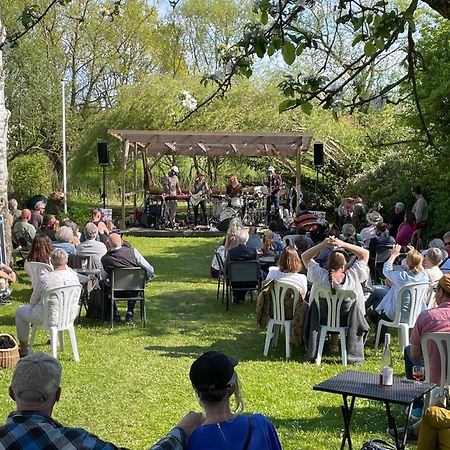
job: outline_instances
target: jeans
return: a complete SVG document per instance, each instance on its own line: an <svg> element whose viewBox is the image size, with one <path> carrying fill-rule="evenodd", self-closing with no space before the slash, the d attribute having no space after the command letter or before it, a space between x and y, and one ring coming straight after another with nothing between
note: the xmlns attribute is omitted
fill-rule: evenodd
<svg viewBox="0 0 450 450"><path fill-rule="evenodd" d="M375 311L375 308L379 305L381 301L388 292L389 291L389 287L384 285L373 285L373 290L369 297L367 299L365 303L366 312L371 306Z"/></svg>
<svg viewBox="0 0 450 450"><path fill-rule="evenodd" d="M271 206L273 203L275 211L274 212L277 217L279 217L280 198L278 194L274 194L276 195L270 195L267 199L267 218L268 222L270 220L271 212Z"/></svg>

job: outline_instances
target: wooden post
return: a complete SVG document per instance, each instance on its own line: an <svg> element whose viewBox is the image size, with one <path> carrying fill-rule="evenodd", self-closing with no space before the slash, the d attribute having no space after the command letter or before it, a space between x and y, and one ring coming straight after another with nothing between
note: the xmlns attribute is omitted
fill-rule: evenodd
<svg viewBox="0 0 450 450"><path fill-rule="evenodd" d="M302 146L297 145L296 150L296 185L297 199L297 203L295 207L296 214L299 210L300 197L301 189L301 156Z"/></svg>
<svg viewBox="0 0 450 450"><path fill-rule="evenodd" d="M134 170L133 177L133 192L134 190L133 199L133 205L134 209L133 212L137 207L137 154L138 152L137 143L135 143L133 153L133 162L134 160L133 169Z"/></svg>
<svg viewBox="0 0 450 450"><path fill-rule="evenodd" d="M122 172L121 189L122 211L122 216L120 226L120 230L125 230L125 192L126 190L125 183L127 164L130 143L127 139L123 143L122 149L123 153L122 158Z"/></svg>

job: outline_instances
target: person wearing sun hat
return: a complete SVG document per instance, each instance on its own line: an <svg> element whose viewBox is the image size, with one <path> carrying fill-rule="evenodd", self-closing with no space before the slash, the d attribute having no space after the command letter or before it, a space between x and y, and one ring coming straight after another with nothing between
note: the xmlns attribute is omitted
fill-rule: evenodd
<svg viewBox="0 0 450 450"><path fill-rule="evenodd" d="M201 426L194 431L188 442L187 450L245 449L252 450L281 450L281 446L275 429L272 423L262 414L253 414L249 416L236 413L244 408L237 374L235 368L239 361L218 351L207 351L195 360L191 366L189 374L191 382L201 405L205 412L205 420ZM235 397L236 405L232 412L230 405L231 395Z"/></svg>
<svg viewBox="0 0 450 450"><path fill-rule="evenodd" d="M9 395L16 403L17 410L9 415L5 424L0 427L0 449L5 450L32 449L117 450L121 448L112 443L104 441L82 428L66 427L52 418L54 406L61 399L61 387L62 367L58 360L48 354L37 352L19 360L14 371L9 389ZM203 414L190 412L166 436L148 450L183 450L191 432L203 422Z"/></svg>
<svg viewBox="0 0 450 450"><path fill-rule="evenodd" d="M383 218L378 211L374 210L366 214L366 220L368 224L366 227L361 230L360 235L363 240L365 246L368 247L369 243L372 238L376 237L376 225L381 222L383 222Z"/></svg>

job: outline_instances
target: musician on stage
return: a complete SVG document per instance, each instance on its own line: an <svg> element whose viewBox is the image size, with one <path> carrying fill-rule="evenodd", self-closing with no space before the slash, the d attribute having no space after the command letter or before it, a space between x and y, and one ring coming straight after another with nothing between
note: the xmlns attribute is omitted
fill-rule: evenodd
<svg viewBox="0 0 450 450"><path fill-rule="evenodd" d="M279 217L279 213L280 199L279 192L282 186L282 179L280 175L276 173L275 169L272 165L268 167L268 180L267 184L269 193L267 200L267 218L268 224L271 218L271 206L274 205L275 213L276 217Z"/></svg>
<svg viewBox="0 0 450 450"><path fill-rule="evenodd" d="M193 206L194 214L194 225L197 226L198 224L198 219L199 205L201 208L205 225L208 225L206 210L206 197L210 190L203 173L198 172L195 180L191 188L191 202Z"/></svg>
<svg viewBox="0 0 450 450"><path fill-rule="evenodd" d="M231 175L229 179L229 183L226 188L226 196L230 199L241 197L242 197L242 187L237 178L235 175Z"/></svg>
<svg viewBox="0 0 450 450"><path fill-rule="evenodd" d="M181 195L182 193L179 183L179 179L177 175L179 172L179 168L175 165L171 167L171 168L168 174L165 175L163 182L163 195L174 196ZM175 222L177 207L177 199L171 199L166 201L167 206L168 210L168 218L171 225L175 227Z"/></svg>

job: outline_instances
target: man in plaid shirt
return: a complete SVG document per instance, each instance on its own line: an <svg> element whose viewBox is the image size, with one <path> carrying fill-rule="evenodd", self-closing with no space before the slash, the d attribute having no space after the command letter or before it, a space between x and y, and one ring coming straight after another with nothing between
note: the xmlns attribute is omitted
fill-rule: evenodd
<svg viewBox="0 0 450 450"><path fill-rule="evenodd" d="M59 449L70 450L74 449L93 450L114 450L120 448L113 444L103 441L94 435L81 428L66 427L51 418L54 405L60 398L61 391L60 387L62 368L58 360L44 353L33 353L19 361L15 369L9 390L10 397L16 402L17 410L9 415L6 424L0 427L0 450L55 450ZM149 450L181 450L185 448L188 438L194 429L201 425L203 418L203 414L191 412L182 419L170 432Z"/></svg>

